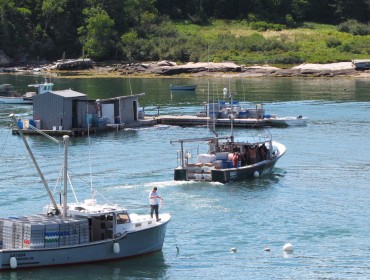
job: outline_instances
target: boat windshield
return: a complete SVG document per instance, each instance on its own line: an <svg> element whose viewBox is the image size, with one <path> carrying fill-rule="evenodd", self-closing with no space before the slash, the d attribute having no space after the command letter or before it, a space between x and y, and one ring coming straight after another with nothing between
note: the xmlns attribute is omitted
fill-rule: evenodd
<svg viewBox="0 0 370 280"><path fill-rule="evenodd" d="M126 213L121 213L117 214L117 224L121 224L128 223L130 220L129 215Z"/></svg>

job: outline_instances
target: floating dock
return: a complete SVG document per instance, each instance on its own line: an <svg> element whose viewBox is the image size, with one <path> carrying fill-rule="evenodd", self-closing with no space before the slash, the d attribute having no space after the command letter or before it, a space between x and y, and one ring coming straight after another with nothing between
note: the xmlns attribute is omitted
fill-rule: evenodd
<svg viewBox="0 0 370 280"><path fill-rule="evenodd" d="M129 123L111 124L107 124L106 126L98 127L94 126L89 128L76 128L69 130L57 130L59 129L51 130L46 130L40 129L38 130L48 135L59 136L67 135L70 136L86 136L89 134L95 134L115 130L121 130L129 128L134 128L152 126L156 125L159 122L153 117L145 117L145 119ZM22 132L27 135L38 135L39 133L38 131L31 128L22 129ZM14 135L19 134L17 129L12 129L12 134Z"/></svg>
<svg viewBox="0 0 370 280"><path fill-rule="evenodd" d="M134 128L152 126L160 124L164 125L187 126L204 126L213 125L216 127L230 127L230 119L224 118L215 118L186 115L161 115L157 116L145 116L145 118L131 123L109 124L105 126L101 127L79 128L68 130L40 130L48 135L63 136L61 135L78 136L85 136L89 133L92 134L96 134L100 132L115 130L121 130L129 128ZM251 128L274 127L284 127L289 126L276 122L272 119L245 118L245 119L239 118L241 119L233 119L233 127ZM32 129L22 129L22 133L30 135L39 133ZM13 129L12 134L18 134L17 129Z"/></svg>
<svg viewBox="0 0 370 280"><path fill-rule="evenodd" d="M208 117L190 116L189 115L177 116L164 115L156 117L158 123L163 124L169 125L188 126L198 126L213 125L213 124L217 127L230 127L230 119L216 118L218 119ZM263 119L251 118L245 119L233 119L233 126L236 127L261 128L267 126L272 126L271 120Z"/></svg>

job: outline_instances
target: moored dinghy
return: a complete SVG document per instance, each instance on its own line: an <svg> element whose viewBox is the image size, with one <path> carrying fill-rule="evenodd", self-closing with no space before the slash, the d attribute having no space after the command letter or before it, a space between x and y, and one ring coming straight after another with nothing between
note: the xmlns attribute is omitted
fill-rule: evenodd
<svg viewBox="0 0 370 280"><path fill-rule="evenodd" d="M173 90L178 91L195 91L197 87L197 85L172 85L171 83L170 88L170 90L173 91Z"/></svg>
<svg viewBox="0 0 370 280"><path fill-rule="evenodd" d="M5 218L0 219L0 231L3 242L0 251L0 270L37 267L41 266L64 265L81 263L96 262L126 258L150 253L161 250L164 242L167 224L170 220L170 215L165 213L160 215L161 220L157 221L148 215L130 214L128 210L115 204L97 204L94 191L92 198L86 199L82 202L68 203L67 198L67 180L64 180L63 199L63 204L57 205L53 196L23 135L21 130L18 131L21 136L40 176L41 180L44 184L52 205L44 207L44 213L28 216ZM68 153L68 136L63 137L64 149L63 178L69 178L67 173ZM16 117L12 116L14 124L17 125Z"/></svg>

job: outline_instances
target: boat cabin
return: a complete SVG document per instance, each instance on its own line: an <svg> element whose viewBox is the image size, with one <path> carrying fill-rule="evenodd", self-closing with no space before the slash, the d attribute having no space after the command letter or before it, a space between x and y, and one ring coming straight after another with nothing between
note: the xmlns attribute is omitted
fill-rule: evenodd
<svg viewBox="0 0 370 280"><path fill-rule="evenodd" d="M67 216L73 219L81 221L87 221L88 225L88 234L90 242L104 240L119 237L125 232L130 230L133 226L132 221L126 209L109 205L105 205L96 204L96 199L88 199L81 203L72 203L68 205ZM49 206L44 207L44 214L52 217L55 210Z"/></svg>
<svg viewBox="0 0 370 280"><path fill-rule="evenodd" d="M90 232L90 237L91 241L96 241L108 239L112 238L117 237L117 232L121 232L128 231L123 229L125 229L125 225L130 223L130 217L126 211L120 211L116 212L112 212L95 214L90 214L86 216L75 215L74 218L80 219L87 218L89 222Z"/></svg>

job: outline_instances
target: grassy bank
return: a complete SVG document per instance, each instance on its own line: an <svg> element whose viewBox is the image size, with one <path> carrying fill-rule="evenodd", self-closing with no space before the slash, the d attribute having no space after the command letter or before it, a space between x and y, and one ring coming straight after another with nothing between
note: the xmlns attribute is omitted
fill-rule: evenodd
<svg viewBox="0 0 370 280"><path fill-rule="evenodd" d="M302 27L291 29L283 29L279 31L268 30L264 31L260 31L252 29L250 24L244 21L222 21L218 20L204 26L195 25L187 22L176 22L174 26L188 47L190 61L210 61L215 62L232 61L238 64L252 65L253 64L267 64L285 67L302 63L330 63L370 57L370 35L362 36L355 36L349 33L339 32L336 26L311 23L304 23Z"/></svg>

